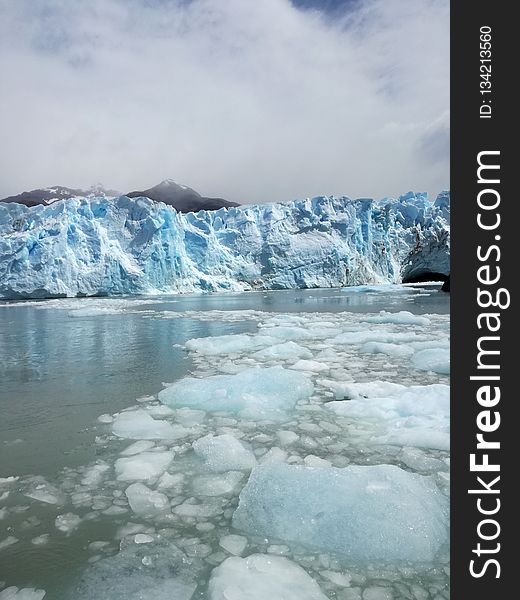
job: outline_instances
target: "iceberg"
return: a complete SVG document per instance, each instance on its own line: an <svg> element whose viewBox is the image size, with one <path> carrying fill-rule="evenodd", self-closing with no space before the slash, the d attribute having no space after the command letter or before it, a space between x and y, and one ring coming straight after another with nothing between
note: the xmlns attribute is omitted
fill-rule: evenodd
<svg viewBox="0 0 520 600"><path fill-rule="evenodd" d="M311 548L337 553L357 562L378 561L399 561L422 562L432 561L448 538L448 502L431 478L405 471L394 465L352 466L344 468L295 466L282 463L269 463L255 468L240 495L239 505L233 516L233 528L257 536L279 539L283 542L293 542Z"/></svg>
<svg viewBox="0 0 520 600"><path fill-rule="evenodd" d="M448 276L450 271L449 193L443 193L432 204L425 193L410 193L395 199L375 200L325 196L283 203L234 207L184 214L167 205L144 198L79 197L31 207L15 203L0 203L0 297L7 299L166 293L202 291L336 287L378 283L396 283L415 280L428 275Z"/></svg>

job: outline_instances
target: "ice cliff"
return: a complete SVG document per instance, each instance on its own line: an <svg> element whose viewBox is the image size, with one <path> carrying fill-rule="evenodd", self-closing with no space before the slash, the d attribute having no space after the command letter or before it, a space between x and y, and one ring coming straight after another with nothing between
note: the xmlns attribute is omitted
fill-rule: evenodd
<svg viewBox="0 0 520 600"><path fill-rule="evenodd" d="M224 290L307 288L410 281L431 274L449 275L450 249L449 226L449 192L442 192L433 203L425 195L411 192L397 199L375 200L340 197L321 197L285 203L237 207L183 214L163 204L144 198L77 198L29 208L19 204L0 202L0 298L32 298L61 296L131 294Z"/></svg>

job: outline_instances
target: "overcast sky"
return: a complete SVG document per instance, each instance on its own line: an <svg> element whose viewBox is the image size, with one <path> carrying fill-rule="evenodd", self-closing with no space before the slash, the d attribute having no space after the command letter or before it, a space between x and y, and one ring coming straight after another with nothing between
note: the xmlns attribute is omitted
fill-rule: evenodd
<svg viewBox="0 0 520 600"><path fill-rule="evenodd" d="M410 190L436 192L449 187L449 0L241 0L0 0L0 197L43 186L87 187L98 182L123 192L147 188L169 177L204 194L242 202L269 202L325 194L372 197L395 196Z"/></svg>

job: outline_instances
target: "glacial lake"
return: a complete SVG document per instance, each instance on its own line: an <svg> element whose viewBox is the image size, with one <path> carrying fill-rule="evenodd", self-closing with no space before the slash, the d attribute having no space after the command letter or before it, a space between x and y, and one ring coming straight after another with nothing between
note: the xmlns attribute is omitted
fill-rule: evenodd
<svg viewBox="0 0 520 600"><path fill-rule="evenodd" d="M146 297L62 299L0 303L0 591L9 586L46 590L45 600L144 598L182 600L210 598L208 586L212 571L232 555L266 554L292 560L317 582L325 599L354 600L367 596L387 600L402 598L449 599L449 550L447 546L447 507L449 488L448 407L449 361L449 297L436 284L399 286L362 286L357 288ZM406 478L388 494L426 494L417 504L428 507L430 493L435 523L407 504L411 526L420 528L418 545L390 529L382 534L400 542L388 556L378 556L377 531L367 530L365 539L354 548L344 548L341 534L330 550L319 536L312 542L292 531L256 519L254 499L242 518L233 517L251 469L245 462L232 466L236 456L224 456L222 468L210 464L202 443L194 454L192 443L211 435L236 437L254 464L281 464L309 472L389 465L404 471ZM229 403L206 411L197 394L214 404L212 382L241 387L241 373L252 372L245 384L252 399L230 398ZM119 414L146 414L173 431L164 438L152 431L136 432ZM135 474L139 461L128 460L122 472L120 458L142 455L149 458L171 455L171 461L147 478ZM258 415L253 404L256 392L267 403L278 388L289 404ZM179 387L158 399L159 392L188 377L208 381L208 389ZM126 491L137 480L156 496L135 498ZM415 412L407 395L409 387L424 404ZM256 367L267 369L265 383L256 379ZM125 450L135 442L142 444L126 454ZM379 496L373 506L384 512Z"/></svg>

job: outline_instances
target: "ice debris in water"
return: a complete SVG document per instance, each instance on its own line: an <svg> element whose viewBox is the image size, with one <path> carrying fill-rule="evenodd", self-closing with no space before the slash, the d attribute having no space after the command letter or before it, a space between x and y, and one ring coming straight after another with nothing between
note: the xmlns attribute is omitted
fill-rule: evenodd
<svg viewBox="0 0 520 600"><path fill-rule="evenodd" d="M115 463L115 468L118 480L123 481L150 480L158 477L168 468L174 457L173 451L156 452L151 451L117 459Z"/></svg>
<svg viewBox="0 0 520 600"><path fill-rule="evenodd" d="M14 586L12 586L7 588L0 592L0 600L42 600L46 596L46 592L44 590L32 588L24 588L20 589Z"/></svg>
<svg viewBox="0 0 520 600"><path fill-rule="evenodd" d="M308 359L313 357L312 352L298 344L295 342L289 341L283 343L275 344L267 348L258 351L253 354L253 358L261 360L270 360L275 361L305 358Z"/></svg>
<svg viewBox="0 0 520 600"><path fill-rule="evenodd" d="M305 375L278 366L269 368L248 368L234 375L216 375L204 378L184 378L159 392L159 400L170 406L182 406L213 411L225 411L237 413L244 418L257 419L271 419L285 416L285 411L291 409L300 400L307 399L312 393L314 388L312 383Z"/></svg>
<svg viewBox="0 0 520 600"><path fill-rule="evenodd" d="M361 383L344 383L327 380L322 382L333 390L338 401L327 402L327 408L340 416L362 419L380 419L387 432L371 441L376 442L448 450L450 442L449 430L450 422L450 401L449 386L442 384L435 384L420 386L405 386L389 382L380 381Z"/></svg>
<svg viewBox="0 0 520 600"><path fill-rule="evenodd" d="M230 494L235 491L240 483L244 478L244 473L237 471L230 471L220 474L202 475L195 477L192 482L192 487L193 493L197 496L217 496Z"/></svg>
<svg viewBox="0 0 520 600"><path fill-rule="evenodd" d="M81 524L81 517L75 514L69 512L64 514L57 516L55 520L55 525L58 530L68 535Z"/></svg>
<svg viewBox="0 0 520 600"><path fill-rule="evenodd" d="M239 505L233 517L233 526L237 529L255 535L278 539L285 542L295 542L310 548L332 551L356 561L432 561L447 539L447 526L448 508L447 501L430 478L405 471L393 465L351 466L344 468L313 468L276 463L256 467L240 495Z"/></svg>
<svg viewBox="0 0 520 600"><path fill-rule="evenodd" d="M299 566L287 558L261 554L253 554L246 558L230 557L219 566L213 570L209 583L209 600L266 600L270 598L278 600L327 600L317 583Z"/></svg>
<svg viewBox="0 0 520 600"><path fill-rule="evenodd" d="M432 371L439 374L446 375L450 375L450 352L449 348L431 348L429 349L424 349L416 352L412 359L412 365L417 369L428 371Z"/></svg>
<svg viewBox="0 0 520 600"><path fill-rule="evenodd" d="M265 336L254 336L243 334L229 334L231 335L214 336L192 339L186 342L185 347L191 351L198 352L199 354L211 356L216 355L241 353L249 351L252 352L277 341Z"/></svg>
<svg viewBox="0 0 520 600"><path fill-rule="evenodd" d="M256 458L252 451L244 446L244 444L231 435L227 434L216 436L210 434L198 440L193 443L193 448L195 452L204 462L204 466L207 470L215 472L250 470L256 465Z"/></svg>
<svg viewBox="0 0 520 600"><path fill-rule="evenodd" d="M241 556L247 546L248 542L246 537L234 534L230 534L223 537L219 540L219 545L221 547L232 555Z"/></svg>
<svg viewBox="0 0 520 600"><path fill-rule="evenodd" d="M174 439L186 435L182 428L176 428L166 421L153 419L146 411L140 409L123 412L116 416L112 425L112 430L115 435L122 438L143 440L164 439Z"/></svg>
<svg viewBox="0 0 520 600"><path fill-rule="evenodd" d="M152 490L142 483L132 483L126 490L126 495L131 508L138 516L153 518L164 514L169 511L170 507L169 501L167 496L160 492Z"/></svg>
<svg viewBox="0 0 520 600"><path fill-rule="evenodd" d="M196 583L202 564L198 559L187 557L165 534L150 543L135 543L134 538L123 538L120 553L98 561L85 571L79 584L72 597L76 600L98 600L105 598L112 600L191 600L197 587Z"/></svg>
<svg viewBox="0 0 520 600"><path fill-rule="evenodd" d="M373 316L365 318L362 320L371 323L381 323L398 324L422 326L430 324L430 319L425 316L415 315L408 311L401 311L393 313L382 310L378 316Z"/></svg>

